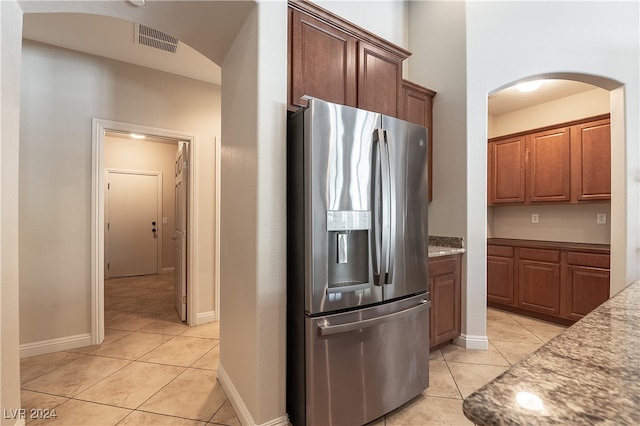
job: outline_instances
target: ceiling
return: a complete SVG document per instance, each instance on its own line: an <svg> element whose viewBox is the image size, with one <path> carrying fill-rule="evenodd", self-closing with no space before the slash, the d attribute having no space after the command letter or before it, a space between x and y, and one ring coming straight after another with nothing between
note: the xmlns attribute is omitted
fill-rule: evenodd
<svg viewBox="0 0 640 426"><path fill-rule="evenodd" d="M172 53L135 43L135 23L125 20L103 16L78 13L26 13L24 17L23 33L25 38L53 45L163 71L215 84L221 84L221 71L220 67L197 51L180 41L177 53ZM546 80L542 87L535 92L521 93L512 86L490 95L488 101L488 115L496 116L596 88L589 84L567 80Z"/></svg>
<svg viewBox="0 0 640 426"><path fill-rule="evenodd" d="M517 90L515 85L501 90L490 95L488 99L488 114L492 116L497 116L518 110L547 102L586 91L595 89L595 86L585 83L569 80L547 79L538 90L532 92L524 93Z"/></svg>
<svg viewBox="0 0 640 426"><path fill-rule="evenodd" d="M220 67L200 53L184 43L179 43L176 54L139 44L134 43L135 23L105 16L74 13L28 13L24 15L23 37L32 40L95 55L163 71L215 84L221 84L221 71Z"/></svg>

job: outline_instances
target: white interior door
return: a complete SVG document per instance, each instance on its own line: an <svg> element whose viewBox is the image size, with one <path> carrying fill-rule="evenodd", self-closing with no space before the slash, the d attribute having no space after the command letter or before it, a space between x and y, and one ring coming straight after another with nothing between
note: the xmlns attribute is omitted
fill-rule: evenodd
<svg viewBox="0 0 640 426"><path fill-rule="evenodd" d="M188 143L184 142L179 142L176 154L175 169L175 229L173 238L175 243L174 260L174 300L176 309L182 321L186 321L187 307L187 204L188 183L187 162L188 155L187 151L188 147Z"/></svg>
<svg viewBox="0 0 640 426"><path fill-rule="evenodd" d="M161 188L161 175L132 172L121 172L109 171L108 176L107 194L108 220L107 224L108 246L108 260L107 265L109 277L115 277L152 274L158 273L159 215L159 188Z"/></svg>

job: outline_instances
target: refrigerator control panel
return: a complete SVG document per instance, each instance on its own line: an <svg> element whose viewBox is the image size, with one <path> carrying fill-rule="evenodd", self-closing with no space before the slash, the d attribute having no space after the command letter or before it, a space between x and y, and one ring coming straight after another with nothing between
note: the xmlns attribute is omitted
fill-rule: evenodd
<svg viewBox="0 0 640 426"><path fill-rule="evenodd" d="M337 231L360 230L369 230L371 221L371 211L327 211L327 231Z"/></svg>

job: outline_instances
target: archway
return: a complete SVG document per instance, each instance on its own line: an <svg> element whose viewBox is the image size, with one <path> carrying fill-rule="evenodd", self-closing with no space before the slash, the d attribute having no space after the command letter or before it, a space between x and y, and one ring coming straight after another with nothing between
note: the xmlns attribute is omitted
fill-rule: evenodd
<svg viewBox="0 0 640 426"><path fill-rule="evenodd" d="M579 82L591 85L596 92L600 88L600 92L590 97L582 96L574 102L582 102L591 99L592 105L583 104L568 113L563 114L556 111L555 116L562 115L553 124L554 114L550 114L536 125L531 128L554 124L608 112L611 116L611 180L612 191L610 207L610 213L611 277L610 295L614 295L626 285L626 230L625 221L620 219L626 217L625 176L626 162L624 154L626 142L624 134L625 122L624 107L624 86L619 82L609 78L589 74L569 73L549 73L530 76L505 84L489 92L489 99L499 93L522 83L545 80ZM603 95L607 91L608 95L603 102ZM570 102L570 98L565 96L564 101ZM490 214L487 221L490 222ZM593 241L600 243L605 241Z"/></svg>

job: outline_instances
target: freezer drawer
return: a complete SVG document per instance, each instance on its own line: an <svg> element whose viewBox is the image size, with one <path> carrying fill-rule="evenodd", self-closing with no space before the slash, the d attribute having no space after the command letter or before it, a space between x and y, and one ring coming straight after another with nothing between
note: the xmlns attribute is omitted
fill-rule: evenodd
<svg viewBox="0 0 640 426"><path fill-rule="evenodd" d="M363 425L393 410L419 394L428 387L429 373L429 294L425 293L419 296L356 311L313 318L307 317L305 321L306 345L306 425Z"/></svg>

